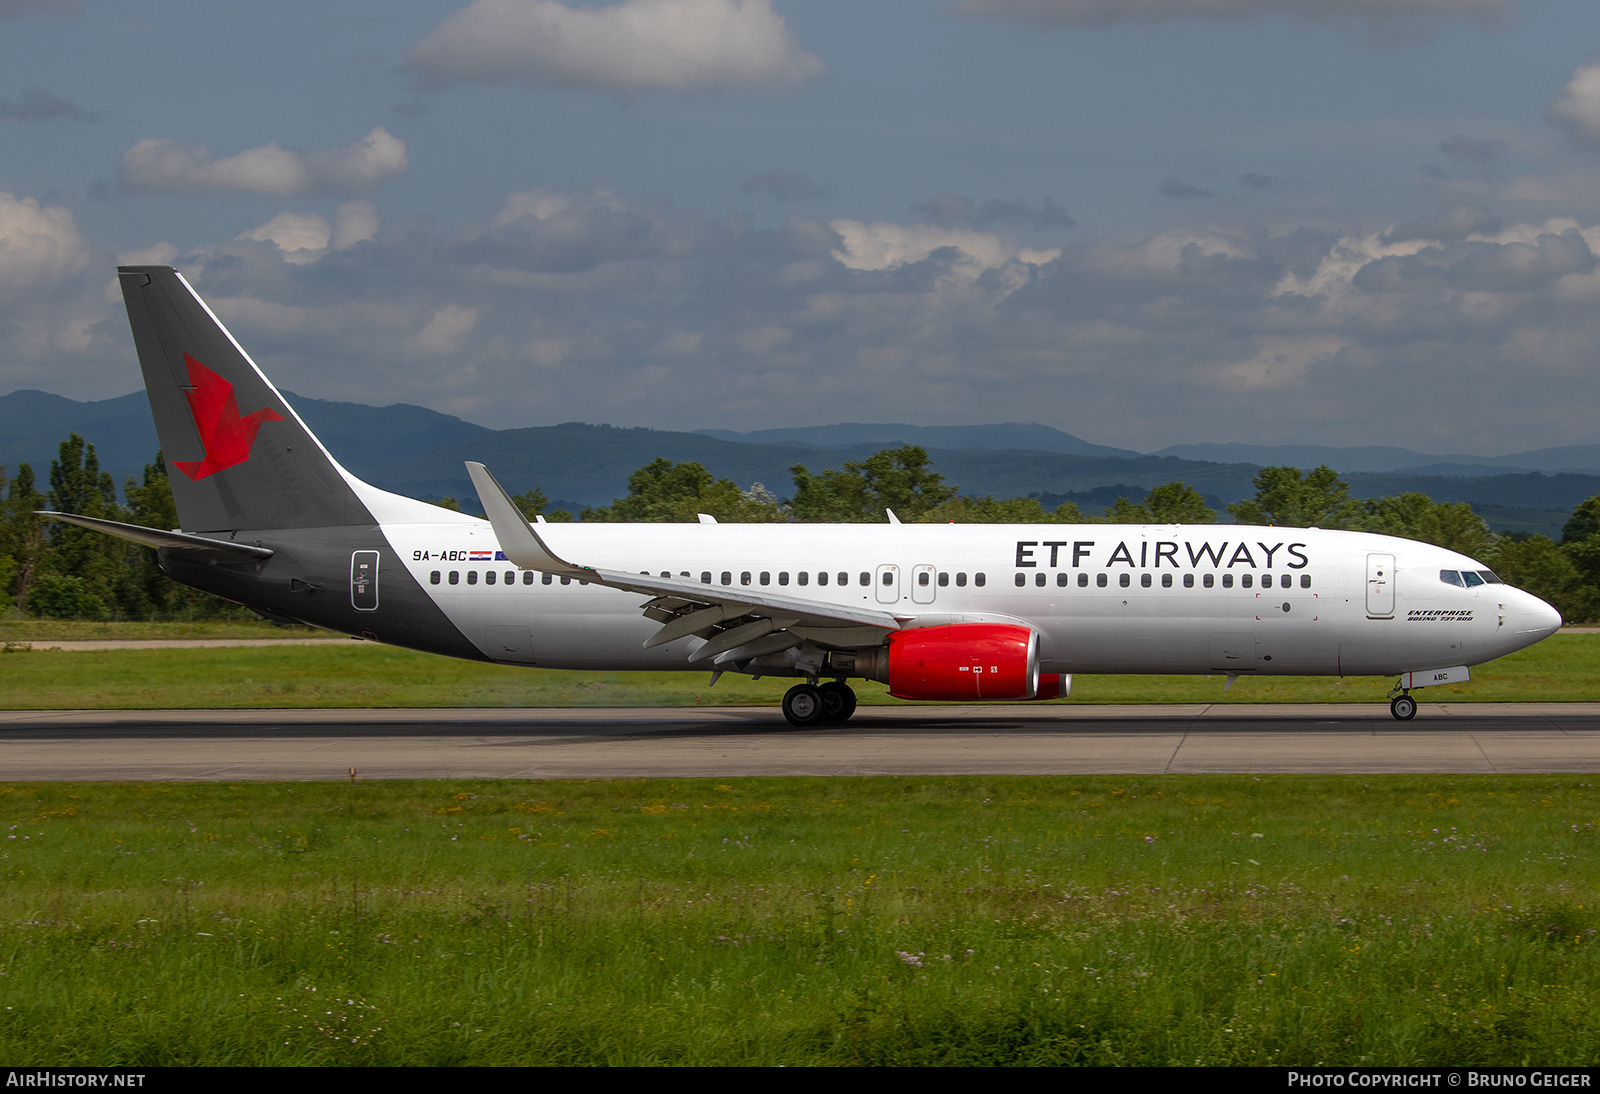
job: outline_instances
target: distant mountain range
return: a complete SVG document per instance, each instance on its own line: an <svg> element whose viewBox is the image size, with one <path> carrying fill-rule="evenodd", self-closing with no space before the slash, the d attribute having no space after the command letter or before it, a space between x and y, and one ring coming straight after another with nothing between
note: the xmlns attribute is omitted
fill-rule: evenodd
<svg viewBox="0 0 1600 1094"><path fill-rule="evenodd" d="M286 394L299 413L347 469L379 486L421 498L473 497L463 460L482 460L513 492L539 487L556 503L571 507L608 503L626 493L628 475L653 459L693 460L745 487L759 481L781 497L792 490L790 468L800 463L815 471L863 459L883 447L917 443L928 450L937 471L970 495L1037 496L1051 505L1068 498L1097 509L1121 494L1135 498L1154 485L1181 478L1220 506L1253 494L1252 478L1262 465L1333 466L1350 483L1352 495L1365 498L1418 490L1442 502L1467 501L1479 507L1495 527L1558 531L1566 510L1600 491L1600 445L1549 448L1497 457L1427 454L1396 447L1267 446L1239 444L1177 445L1149 454L1094 444L1044 425L925 426L860 423L747 432L708 430L690 433L582 424L495 430L410 404L373 407ZM154 458L158 445L143 391L96 402L81 402L35 390L0 395L0 463L10 476L20 462L31 462L42 483L61 440L74 431L94 444L101 464L120 484Z"/></svg>

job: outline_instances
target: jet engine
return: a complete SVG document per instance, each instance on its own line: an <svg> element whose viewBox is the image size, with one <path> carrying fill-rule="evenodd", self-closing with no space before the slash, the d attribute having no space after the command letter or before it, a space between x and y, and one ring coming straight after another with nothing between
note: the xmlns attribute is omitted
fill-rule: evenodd
<svg viewBox="0 0 1600 1094"><path fill-rule="evenodd" d="M1020 700L1036 698L1040 688L1038 632L1024 626L1010 624L962 623L891 632L887 651L874 657L857 656L858 672L873 661L871 675L888 683L892 696L914 700L975 701Z"/></svg>

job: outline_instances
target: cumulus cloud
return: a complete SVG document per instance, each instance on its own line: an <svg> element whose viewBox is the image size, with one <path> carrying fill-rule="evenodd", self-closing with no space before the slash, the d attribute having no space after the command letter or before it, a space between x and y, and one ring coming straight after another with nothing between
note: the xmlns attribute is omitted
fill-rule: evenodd
<svg viewBox="0 0 1600 1094"><path fill-rule="evenodd" d="M1440 212L1397 225L1382 237L1385 244L1417 240L1430 240L1444 242L1460 241L1474 235L1492 235L1500 231L1503 225L1502 220L1486 209L1478 205L1459 203L1450 206Z"/></svg>
<svg viewBox="0 0 1600 1094"><path fill-rule="evenodd" d="M31 85L22 90L17 98L0 98L0 120L17 121L74 121L88 123L99 120L102 112L86 110L72 102L38 85Z"/></svg>
<svg viewBox="0 0 1600 1094"><path fill-rule="evenodd" d="M69 210L58 206L42 206L33 198L19 198L9 192L0 192L0 295L13 295L27 289L47 286L83 269L89 261L89 249Z"/></svg>
<svg viewBox="0 0 1600 1094"><path fill-rule="evenodd" d="M1038 230L1073 228L1076 222L1049 195L1043 198L1039 208L1031 207L1026 199L1003 200L991 198L980 204L965 195L941 194L926 202L913 205L912 212L945 227L962 223L981 229L1002 225Z"/></svg>
<svg viewBox="0 0 1600 1094"><path fill-rule="evenodd" d="M821 60L804 50L768 0L631 0L601 8L574 8L549 0L478 0L449 18L410 51L406 63L425 79L583 89L619 93L794 89L824 70Z"/></svg>
<svg viewBox="0 0 1600 1094"><path fill-rule="evenodd" d="M414 348L421 353L431 356L440 356L457 352L461 347L477 322L479 313L478 309L451 304L435 310L426 324L412 341Z"/></svg>
<svg viewBox="0 0 1600 1094"><path fill-rule="evenodd" d="M843 243L832 256L851 269L867 271L885 270L924 260L937 251L951 249L961 253L965 264L975 264L982 269L1003 264L1011 255L998 236L990 233L949 229L925 225L906 226L890 222L865 223L846 219L839 219L828 222Z"/></svg>
<svg viewBox="0 0 1600 1094"><path fill-rule="evenodd" d="M1104 442L1153 449L1184 439L1393 443L1434 451L1530 448L1592 440L1600 380L1591 360L1600 338L1600 228L1570 218L1495 226L1492 213L1443 209L1436 222L1362 233L1306 225L1186 224L1147 237L1075 236L1048 250L1023 250L1004 233L955 224L823 220L791 211L779 226L711 216L599 187L515 193L483 220L451 225L383 219L368 202L351 202L337 214L275 216L246 234L181 254L160 246L151 257L175 261L276 381L313 396L367 402L413 401L507 428L576 419L668 428L762 426L859 418L862 407L902 406L913 391L917 413L960 421L1039 419ZM126 375L134 387L120 305L105 296L109 257L79 268L86 246L44 210L15 198L2 206L61 244L0 290L0 357L8 384L104 396L104 375ZM100 387L67 388L61 362L101 360ZM1427 391L1429 414L1417 415L1415 400L1351 400L1358 390ZM109 348L76 351L88 334ZM951 211L969 219L982 202Z"/></svg>
<svg viewBox="0 0 1600 1094"><path fill-rule="evenodd" d="M281 214L261 225L242 234L237 238L272 243L287 254L310 251L318 252L326 248L331 237L331 226L319 214L303 212ZM303 261L307 260L290 257L290 261Z"/></svg>
<svg viewBox="0 0 1600 1094"><path fill-rule="evenodd" d="M789 202L813 198L824 198L832 196L832 190L815 182L808 172L797 172L775 169L746 179L741 188L746 193L765 193L780 201Z"/></svg>
<svg viewBox="0 0 1600 1094"><path fill-rule="evenodd" d="M279 198L330 192L370 190L386 179L404 173L408 164L406 143L380 127L348 146L308 153L285 147L275 142L220 159L213 159L206 148L165 138L143 138L122 154L118 182L125 191L183 194L215 190L232 190Z"/></svg>
<svg viewBox="0 0 1600 1094"><path fill-rule="evenodd" d="M1561 93L1547 108L1545 114L1546 120L1563 131L1571 143L1581 147L1600 150L1600 62L1579 67Z"/></svg>
<svg viewBox="0 0 1600 1094"><path fill-rule="evenodd" d="M1428 35L1446 20L1463 20L1487 27L1505 24L1516 6L1516 0L961 0L954 9L965 16L1011 20L1041 26L1099 27L1127 23L1156 23L1182 19L1243 20L1279 15L1309 21L1358 22L1375 41L1413 40Z"/></svg>

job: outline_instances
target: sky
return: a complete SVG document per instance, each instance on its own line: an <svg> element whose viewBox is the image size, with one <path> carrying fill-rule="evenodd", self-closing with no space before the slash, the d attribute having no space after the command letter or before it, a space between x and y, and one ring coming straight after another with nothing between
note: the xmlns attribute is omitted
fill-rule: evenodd
<svg viewBox="0 0 1600 1094"><path fill-rule="evenodd" d="M279 386L320 399L423 405L498 429L579 421L668 429L757 429L854 421L929 424L1041 422L1099 443L1143 450L1196 442L1372 444L1485 455L1600 441L1600 5L1588 0L518 0L238 4L107 0L0 0L0 393L32 387L78 399L110 398L141 387L113 269L120 262L176 265Z"/></svg>

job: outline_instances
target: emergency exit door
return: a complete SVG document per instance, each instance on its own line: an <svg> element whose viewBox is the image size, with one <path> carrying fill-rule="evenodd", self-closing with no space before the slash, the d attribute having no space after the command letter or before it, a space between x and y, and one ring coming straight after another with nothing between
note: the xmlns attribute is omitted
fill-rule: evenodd
<svg viewBox="0 0 1600 1094"><path fill-rule="evenodd" d="M379 554L378 550L359 550L352 553L350 581L352 607L358 611L376 611L378 606L378 588Z"/></svg>
<svg viewBox="0 0 1600 1094"><path fill-rule="evenodd" d="M1392 618L1395 610L1394 556L1390 554L1369 554L1367 565L1366 598L1367 614L1369 618Z"/></svg>

